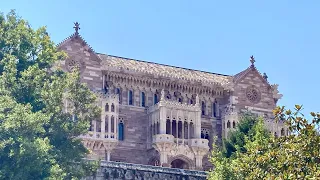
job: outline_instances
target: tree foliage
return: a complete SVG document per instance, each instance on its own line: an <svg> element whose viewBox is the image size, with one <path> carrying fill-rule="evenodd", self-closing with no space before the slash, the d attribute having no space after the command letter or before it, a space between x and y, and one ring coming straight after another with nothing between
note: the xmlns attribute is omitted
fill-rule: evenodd
<svg viewBox="0 0 320 180"><path fill-rule="evenodd" d="M317 128L320 122L320 114L318 113L311 112L312 119L308 121L301 112L302 107L296 104L294 112L287 110L283 107L279 107L274 110L277 122L278 121L284 120L287 124L291 134L287 136L277 138L272 136L270 138L266 138L263 134L264 128L263 120L259 121L258 125L254 128L256 132L252 140L246 139L245 147L247 151L246 152L236 151L234 158L227 158L223 156L221 151L215 145L212 155L212 162L216 168L213 172L210 173L210 179L320 179L320 140Z"/></svg>
<svg viewBox="0 0 320 180"><path fill-rule="evenodd" d="M240 117L240 121L237 125L235 130L229 132L228 137L223 140L223 155L228 158L230 158L238 149L241 153L246 152L245 143L245 138L247 137L250 141L255 134L256 133L254 128L256 124L257 124L259 120L258 116L255 115L249 112L243 112ZM267 131L266 130L264 134L267 138L269 135Z"/></svg>
<svg viewBox="0 0 320 180"><path fill-rule="evenodd" d="M94 103L96 98L86 86L80 82L80 76L78 70L71 73L65 73L58 69L52 72L51 68L54 64L67 57L63 52L59 52L47 33L45 26L34 31L27 22L12 11L6 15L0 14L0 179L77 179L89 172L94 171L92 164L82 160L88 152L77 137L87 132L90 120L98 116L99 112L99 108ZM68 112L64 111L64 107L63 100L67 99L72 108Z"/></svg>

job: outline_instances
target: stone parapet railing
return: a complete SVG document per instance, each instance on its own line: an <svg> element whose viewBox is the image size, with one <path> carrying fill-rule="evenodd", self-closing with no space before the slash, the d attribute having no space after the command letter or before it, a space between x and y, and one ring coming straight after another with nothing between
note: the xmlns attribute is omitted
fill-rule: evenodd
<svg viewBox="0 0 320 180"><path fill-rule="evenodd" d="M97 174L93 177L88 177L83 180L121 180L127 179L130 180L205 180L207 177L207 173L203 171L183 170L185 169L168 168L155 166L135 164L119 162L113 162L101 161L101 166L98 170Z"/></svg>

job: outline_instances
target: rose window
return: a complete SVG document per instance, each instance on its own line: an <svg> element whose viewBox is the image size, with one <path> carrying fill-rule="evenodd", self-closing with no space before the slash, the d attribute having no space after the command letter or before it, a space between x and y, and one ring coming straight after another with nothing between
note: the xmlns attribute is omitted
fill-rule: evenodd
<svg viewBox="0 0 320 180"><path fill-rule="evenodd" d="M80 64L79 61L72 59L70 61L69 59L68 66L69 70L72 71L76 69L80 68Z"/></svg>
<svg viewBox="0 0 320 180"><path fill-rule="evenodd" d="M257 103L260 99L260 94L258 90L253 87L249 88L248 88L246 92L246 96L249 101L255 103Z"/></svg>

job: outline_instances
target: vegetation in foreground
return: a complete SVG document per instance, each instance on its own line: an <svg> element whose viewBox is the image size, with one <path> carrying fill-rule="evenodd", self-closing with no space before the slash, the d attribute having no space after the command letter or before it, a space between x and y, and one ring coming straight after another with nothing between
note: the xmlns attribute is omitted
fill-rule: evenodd
<svg viewBox="0 0 320 180"><path fill-rule="evenodd" d="M320 122L320 113L311 112L312 120L307 120L301 112L302 107L296 104L294 111L288 110L283 107L277 107L274 111L277 121L284 120L287 124L291 134L288 136L277 138L267 134L263 123L263 119L258 119L251 128L244 136L244 141L231 141L232 146L228 140L220 150L215 144L212 152L211 161L216 169L210 173L209 179L215 180L220 179L240 180L243 179L277 179L281 180L286 179L320 179L320 137L318 133L317 128ZM236 134L245 132L238 128ZM243 122L249 122L248 119ZM246 124L241 122L242 126Z"/></svg>
<svg viewBox="0 0 320 180"><path fill-rule="evenodd" d="M66 57L63 52L59 52L47 33L44 26L34 31L27 22L19 17L12 11L6 15L0 14L0 179L78 179L87 174L95 171L94 164L86 162L82 159L88 152L77 137L81 134L86 133L89 126L89 121L95 118L99 113L99 109L95 105L95 97L86 86L80 83L79 72L65 73L58 69L54 71L50 69L54 64ZM67 99L70 106L69 112L62 111L64 107L63 100Z"/></svg>

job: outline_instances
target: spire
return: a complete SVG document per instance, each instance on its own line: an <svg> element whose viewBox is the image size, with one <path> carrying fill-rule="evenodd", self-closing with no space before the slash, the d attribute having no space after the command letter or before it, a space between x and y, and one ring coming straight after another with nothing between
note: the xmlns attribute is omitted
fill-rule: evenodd
<svg viewBox="0 0 320 180"><path fill-rule="evenodd" d="M254 67L255 59L253 55L250 57L251 67Z"/></svg>
<svg viewBox="0 0 320 180"><path fill-rule="evenodd" d="M73 29L74 27L75 30L75 34L78 35L79 33L78 32L80 28L79 26L81 25L77 22L76 23L75 21Z"/></svg>

